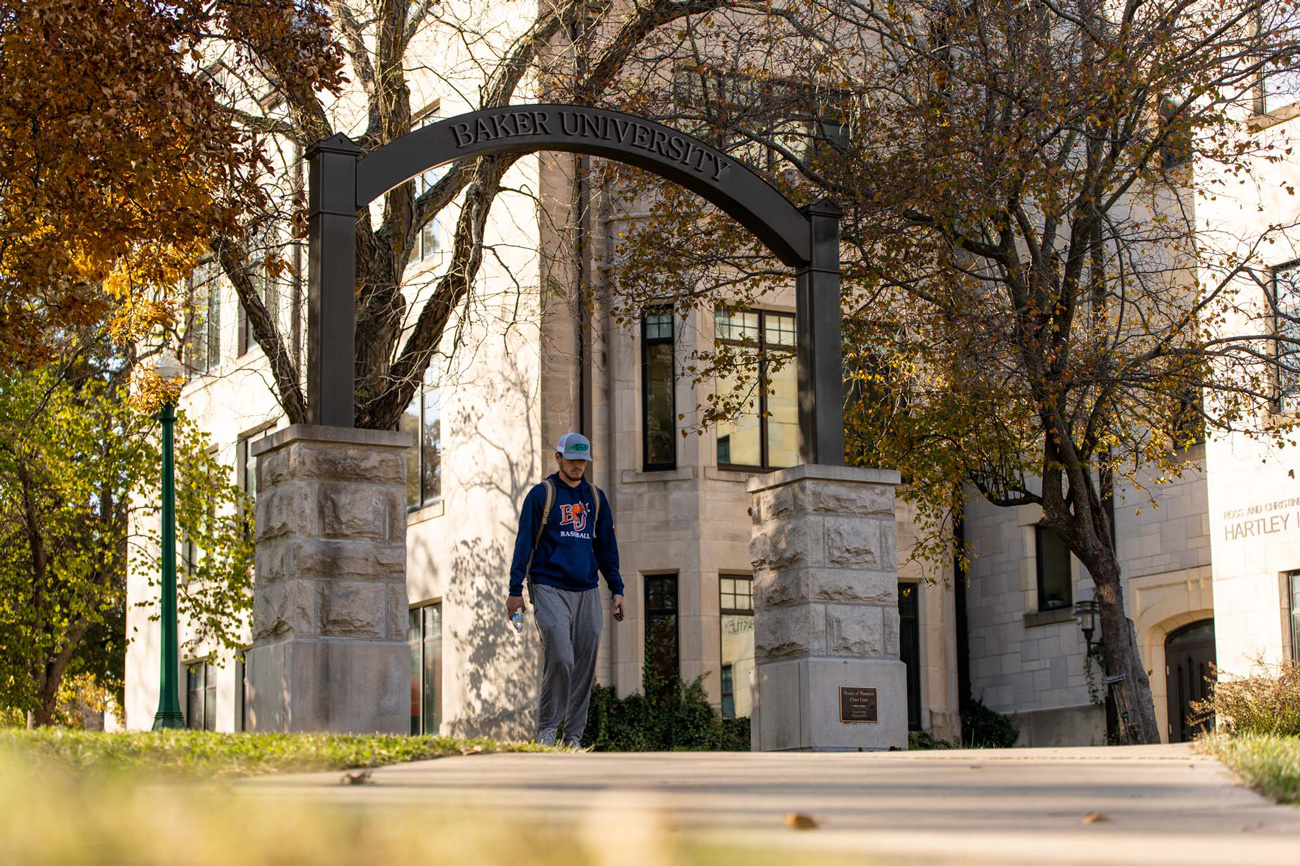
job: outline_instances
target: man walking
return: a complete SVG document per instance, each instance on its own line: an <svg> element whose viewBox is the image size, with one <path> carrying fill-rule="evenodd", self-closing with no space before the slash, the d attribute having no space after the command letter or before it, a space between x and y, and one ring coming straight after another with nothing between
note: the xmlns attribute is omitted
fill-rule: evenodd
<svg viewBox="0 0 1300 866"><path fill-rule="evenodd" d="M612 517L605 494L582 478L591 460L590 441L576 432L562 435L554 453L558 471L530 490L523 505L510 576L507 617L524 608L523 588L526 579L537 625L542 638L544 661L540 698L537 743L552 746L563 721L565 745L578 747L585 729L603 619L597 572L603 575L612 595L611 612L616 621L623 620L623 589Z"/></svg>

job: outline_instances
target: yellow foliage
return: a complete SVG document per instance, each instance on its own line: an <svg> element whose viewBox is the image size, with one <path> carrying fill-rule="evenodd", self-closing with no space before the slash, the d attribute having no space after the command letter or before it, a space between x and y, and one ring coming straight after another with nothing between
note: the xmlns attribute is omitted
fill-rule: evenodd
<svg viewBox="0 0 1300 866"><path fill-rule="evenodd" d="M202 40L223 27L266 49L281 48L300 61L290 86L337 85L339 60L315 3L274 0L252 4L207 4L189 0L160 5L143 0L0 0L0 267L0 365L35 365L49 359L58 344L105 324L119 341L151 332L172 319L172 296L215 236L238 231L240 214L264 200L254 175L261 156L257 144L236 123L212 82L194 68Z"/></svg>

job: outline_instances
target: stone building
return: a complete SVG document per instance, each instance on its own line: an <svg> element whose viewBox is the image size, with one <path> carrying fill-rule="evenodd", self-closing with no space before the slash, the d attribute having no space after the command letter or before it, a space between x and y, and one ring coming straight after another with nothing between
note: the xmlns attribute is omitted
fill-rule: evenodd
<svg viewBox="0 0 1300 866"><path fill-rule="evenodd" d="M495 254L484 265L474 305L460 313L462 344L438 359L399 428L411 434L406 498L406 623L411 656L411 732L530 737L540 654L532 629L517 636L504 617L504 598L519 506L530 487L553 470L552 445L568 429L589 434L596 457L591 477L609 496L617 528L629 608L623 623L606 618L597 678L624 696L639 689L644 668L702 680L712 703L726 716L748 716L754 655L749 480L797 461L796 397L791 365L747 417L694 435L701 396L680 374L689 354L719 341L752 337L769 354L789 353L794 343L793 292L769 296L760 310L651 313L629 332L616 324L603 303L588 313L567 288L585 271L601 297L616 220L600 207L582 230L591 234L586 261L551 255L572 225L574 157L543 153L515 164L488 227ZM1242 436L1198 445L1188 456L1199 468L1176 480L1120 490L1114 513L1128 609L1148 666L1165 737L1186 738L1185 710L1207 660L1236 675L1259 653L1270 659L1300 656L1300 503L1294 449L1270 455ZM1091 597L1089 577L1039 522L1037 508L999 509L974 498L957 530L975 554L968 580L949 565L913 561L914 522L905 502L898 503L899 656L907 664L908 726L946 740L960 737L960 712L969 699L1012 716L1025 746L1104 743L1108 730L1100 673L1091 673L1074 605ZM200 272L186 360L192 372L180 405L210 433L241 487L257 493L251 444L286 424L270 390L267 360L249 337L230 286ZM243 656L219 661L202 645L186 653L179 673L189 725L224 731L253 730ZM128 728L148 728L157 704L159 650L145 575L130 577L126 715ZM1272 192L1261 215L1245 202L1198 203L1198 219L1254 226L1295 218L1295 200ZM446 226L435 224L425 231L409 280L414 301L444 255ZM1293 269L1300 250L1279 251L1269 283L1279 305L1300 311ZM290 277L274 301L283 326L301 331L303 285ZM428 118L469 110L450 87L436 93L431 80L422 94ZM1267 113L1256 134L1293 137L1293 107ZM1280 382L1278 415L1295 412L1294 383ZM182 560L202 555L182 544Z"/></svg>
<svg viewBox="0 0 1300 866"><path fill-rule="evenodd" d="M1211 436L1182 455L1193 467L1178 478L1147 477L1118 490L1114 510L1117 548L1124 577L1126 607L1150 675L1156 713L1165 740L1187 740L1193 732L1187 704L1205 693L1203 682L1214 666L1222 678L1248 675L1258 662L1300 661L1300 470L1292 424L1300 407L1295 378L1284 374L1271 383L1274 404L1252 421L1258 433L1277 433L1278 439L1243 433ZM1108 729L1105 689L1095 665L1085 664L1085 641L1072 615L1072 605L1093 595L1088 576L1049 531L1039 526L1036 505L1003 511L975 499L968 508L962 531L976 554L962 604L969 643L969 693L993 709L1013 715L1024 745L1105 743ZM1262 324L1294 338L1300 303L1300 251L1296 231L1300 208L1290 191L1300 180L1296 159L1268 160L1266 147L1290 153L1300 133L1296 81L1264 80L1240 132L1261 149L1249 184L1232 180L1190 204L1203 251L1201 280L1211 284L1222 275L1213 268L1211 250L1238 252L1266 232L1262 265L1237 276L1247 308L1229 312L1223 328L1249 334ZM1196 163L1185 169L1198 173L1198 187L1208 189L1212 167Z"/></svg>

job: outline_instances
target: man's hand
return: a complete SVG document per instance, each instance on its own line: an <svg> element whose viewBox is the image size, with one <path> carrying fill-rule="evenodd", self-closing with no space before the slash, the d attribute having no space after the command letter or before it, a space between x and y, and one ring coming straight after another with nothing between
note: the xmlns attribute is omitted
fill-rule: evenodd
<svg viewBox="0 0 1300 866"><path fill-rule="evenodd" d="M616 594L612 596L611 607L611 613L615 622L621 622L624 617L624 597L620 594Z"/></svg>
<svg viewBox="0 0 1300 866"><path fill-rule="evenodd" d="M526 605L523 596L509 596L507 599L507 617L511 619L517 610L526 610Z"/></svg>

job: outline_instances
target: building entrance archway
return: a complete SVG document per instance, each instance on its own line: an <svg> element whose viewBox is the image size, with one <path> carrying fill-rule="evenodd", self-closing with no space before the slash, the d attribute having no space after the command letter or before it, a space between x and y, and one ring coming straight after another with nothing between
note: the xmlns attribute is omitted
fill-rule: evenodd
<svg viewBox="0 0 1300 866"><path fill-rule="evenodd" d="M1169 730L1169 742L1187 742L1205 729L1205 723L1195 724L1191 704L1208 698L1214 674L1216 656L1213 618L1198 621L1182 627L1169 634L1165 641Z"/></svg>

